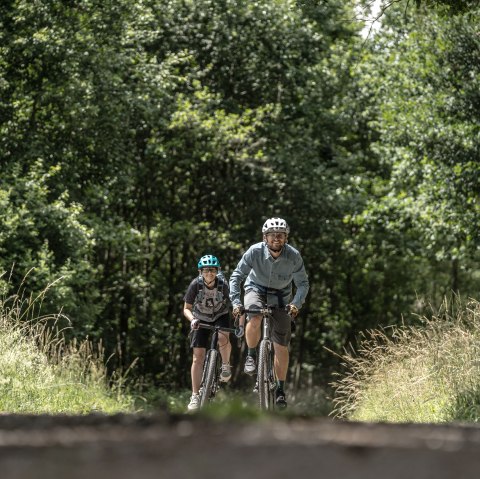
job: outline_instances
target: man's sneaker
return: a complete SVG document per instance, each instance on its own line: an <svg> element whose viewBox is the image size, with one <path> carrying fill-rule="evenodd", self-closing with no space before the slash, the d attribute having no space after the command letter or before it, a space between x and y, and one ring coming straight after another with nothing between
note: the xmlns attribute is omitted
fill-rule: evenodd
<svg viewBox="0 0 480 479"><path fill-rule="evenodd" d="M190 411L197 410L200 406L200 395L198 394L193 393L191 397L190 402L188 405L188 410Z"/></svg>
<svg viewBox="0 0 480 479"><path fill-rule="evenodd" d="M244 369L244 372L249 375L254 375L256 371L256 365L255 360L252 356L248 355L246 358Z"/></svg>
<svg viewBox="0 0 480 479"><path fill-rule="evenodd" d="M224 383L228 382L231 378L232 374L231 373L231 367L229 363L223 363L221 367L221 371L220 376L219 378L220 382L224 382Z"/></svg>
<svg viewBox="0 0 480 479"><path fill-rule="evenodd" d="M287 407L287 403L285 394L283 390L281 389L277 389L276 392L276 406L280 408L285 408Z"/></svg>

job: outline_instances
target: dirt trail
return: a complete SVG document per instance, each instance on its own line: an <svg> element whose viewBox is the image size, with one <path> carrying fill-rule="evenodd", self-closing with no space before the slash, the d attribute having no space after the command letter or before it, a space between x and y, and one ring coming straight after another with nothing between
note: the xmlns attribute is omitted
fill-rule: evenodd
<svg viewBox="0 0 480 479"><path fill-rule="evenodd" d="M340 422L326 419L304 420L273 419L259 423L208 420L200 417L142 416L119 415L115 416L92 415L84 416L8 416L0 416L0 479L93 479L162 478L283 479L287 478L390 479L410 478L433 479L467 479L480 477L480 427L473 425L395 425Z"/></svg>

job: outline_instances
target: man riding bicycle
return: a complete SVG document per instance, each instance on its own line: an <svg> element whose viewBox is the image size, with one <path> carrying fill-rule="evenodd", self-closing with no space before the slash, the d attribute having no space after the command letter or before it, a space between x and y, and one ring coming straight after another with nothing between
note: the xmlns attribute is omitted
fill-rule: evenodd
<svg viewBox="0 0 480 479"><path fill-rule="evenodd" d="M289 346L291 335L291 318L295 318L304 302L309 289L309 282L301 254L288 243L289 226L283 218L269 218L262 227L263 241L252 245L244 254L230 278L230 297L233 307L233 316L238 317L242 314L241 285L244 280L244 305L246 309L260 309L266 305L278 307L273 311L273 339L275 354L274 368L277 377L276 404L280 407L286 407L285 383L289 361ZM256 370L256 350L261 334L261 314L248 317L245 334L248 351L244 369L245 374L254 375ZM294 297L292 283L296 288Z"/></svg>

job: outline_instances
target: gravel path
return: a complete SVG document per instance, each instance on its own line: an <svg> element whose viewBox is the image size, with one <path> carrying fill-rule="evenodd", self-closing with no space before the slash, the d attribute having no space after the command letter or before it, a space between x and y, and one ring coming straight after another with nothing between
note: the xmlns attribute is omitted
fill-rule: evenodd
<svg viewBox="0 0 480 479"><path fill-rule="evenodd" d="M353 423L322 419L306 420L277 418L260 422L214 421L196 416L136 416L132 415L40 416L0 415L0 479L111 479L162 478L283 479L289 478L380 479L467 479L480 477L480 425L396 425Z"/></svg>

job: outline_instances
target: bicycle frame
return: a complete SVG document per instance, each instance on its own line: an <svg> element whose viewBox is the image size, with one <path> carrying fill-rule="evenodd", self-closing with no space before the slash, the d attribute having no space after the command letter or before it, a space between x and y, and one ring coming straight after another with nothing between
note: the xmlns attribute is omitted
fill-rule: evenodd
<svg viewBox="0 0 480 479"><path fill-rule="evenodd" d="M200 391L200 408L204 407L207 403L213 399L219 389L220 353L218 346L218 340L219 332L221 331L231 333L229 332L235 333L235 329L223 327L219 325L212 325L204 323L199 323L200 328L208 329L213 331L210 343L210 347L207 351L203 367L202 377Z"/></svg>

